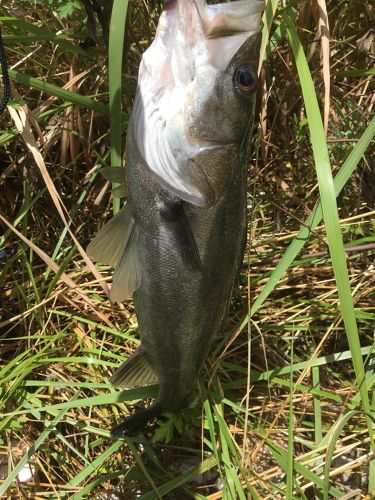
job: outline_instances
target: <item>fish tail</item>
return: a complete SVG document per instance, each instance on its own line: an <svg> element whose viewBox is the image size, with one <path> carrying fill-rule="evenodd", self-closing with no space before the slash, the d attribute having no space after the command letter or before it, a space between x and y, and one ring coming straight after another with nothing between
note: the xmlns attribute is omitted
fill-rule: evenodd
<svg viewBox="0 0 375 500"><path fill-rule="evenodd" d="M137 412L137 413L123 420L122 422L111 429L111 435L112 439L123 439L127 436L131 436L136 434L142 430L147 422L152 418L158 416L162 411L162 404L157 401L148 408Z"/></svg>
<svg viewBox="0 0 375 500"><path fill-rule="evenodd" d="M153 418L158 417L162 412L167 411L174 412L186 407L189 406L191 393L189 392L188 396L180 397L176 397L175 392L173 397L167 398L165 394L157 399L153 405L143 410L138 411L132 416L127 418L111 429L111 438L115 440L119 439L123 439L127 436L133 436L142 431L148 421Z"/></svg>

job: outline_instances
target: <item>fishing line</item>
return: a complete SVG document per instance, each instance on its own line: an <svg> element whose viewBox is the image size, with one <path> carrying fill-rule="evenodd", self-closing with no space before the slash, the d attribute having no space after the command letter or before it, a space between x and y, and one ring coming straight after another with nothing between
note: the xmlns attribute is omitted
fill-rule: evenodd
<svg viewBox="0 0 375 500"><path fill-rule="evenodd" d="M4 111L8 103L10 96L10 83L8 70L8 66L3 41L2 35L0 29L0 63L2 75L3 93L0 104L0 115Z"/></svg>

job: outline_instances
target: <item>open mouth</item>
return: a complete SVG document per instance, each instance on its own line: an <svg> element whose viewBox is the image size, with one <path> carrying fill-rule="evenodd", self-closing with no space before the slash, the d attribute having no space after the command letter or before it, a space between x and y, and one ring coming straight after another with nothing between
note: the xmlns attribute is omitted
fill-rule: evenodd
<svg viewBox="0 0 375 500"><path fill-rule="evenodd" d="M227 1L219 0L208 0L205 2L209 5L224 3L233 3L237 1L240 1L238 0L225 0Z"/></svg>
<svg viewBox="0 0 375 500"><path fill-rule="evenodd" d="M193 0L202 22L207 38L219 38L259 31L260 25L259 15L264 9L264 3L259 0L236 0L223 2L223 0Z"/></svg>
<svg viewBox="0 0 375 500"><path fill-rule="evenodd" d="M211 5L216 4L225 3L239 1L237 0L206 0L207 5ZM165 5L172 4L176 3L176 0L164 0L164 3Z"/></svg>
<svg viewBox="0 0 375 500"><path fill-rule="evenodd" d="M205 60L214 66L224 68L233 55L244 42L262 29L261 16L264 9L264 0L234 0L230 1L220 0L178 0L170 1L164 0L165 9L163 21L159 26L160 39L164 39L166 44L170 47L179 43L179 55L175 61L183 61L182 55L191 53L191 57L197 58L201 61ZM188 64L185 69L189 70ZM179 66L184 66L182 62Z"/></svg>

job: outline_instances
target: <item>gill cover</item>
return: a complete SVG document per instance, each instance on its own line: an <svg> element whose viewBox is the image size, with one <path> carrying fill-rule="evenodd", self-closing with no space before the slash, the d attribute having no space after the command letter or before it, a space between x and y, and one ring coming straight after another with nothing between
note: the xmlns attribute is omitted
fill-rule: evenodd
<svg viewBox="0 0 375 500"><path fill-rule="evenodd" d="M199 206L207 206L215 203L215 195L210 196L210 183L205 172L197 172L197 162L190 161L207 151L236 144L238 148L243 137L236 137L234 141L230 134L218 143L214 137L204 137L200 134L194 134L194 122L203 119L215 120L215 109L209 117L205 116L208 103L215 92L216 106L225 105L225 96L217 95L220 77L245 42L260 31L263 2L256 0L243 0L212 5L207 5L205 0L177 0L166 6L161 16L155 40L143 56L139 72L138 85L132 120L133 131L139 151L152 174L162 186L184 200ZM233 155L227 148L221 163L230 161ZM231 116L231 121L235 120L237 116ZM220 92L226 93L224 86ZM229 114L234 110L228 109ZM222 126L217 122L216 127Z"/></svg>

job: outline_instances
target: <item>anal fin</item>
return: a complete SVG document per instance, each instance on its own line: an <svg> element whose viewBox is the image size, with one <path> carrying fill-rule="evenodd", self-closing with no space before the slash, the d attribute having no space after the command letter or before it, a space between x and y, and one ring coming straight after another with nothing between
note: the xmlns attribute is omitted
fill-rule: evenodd
<svg viewBox="0 0 375 500"><path fill-rule="evenodd" d="M141 346L115 371L110 380L113 386L123 389L127 389L137 387L151 385L158 383L158 378L147 358L146 352Z"/></svg>

